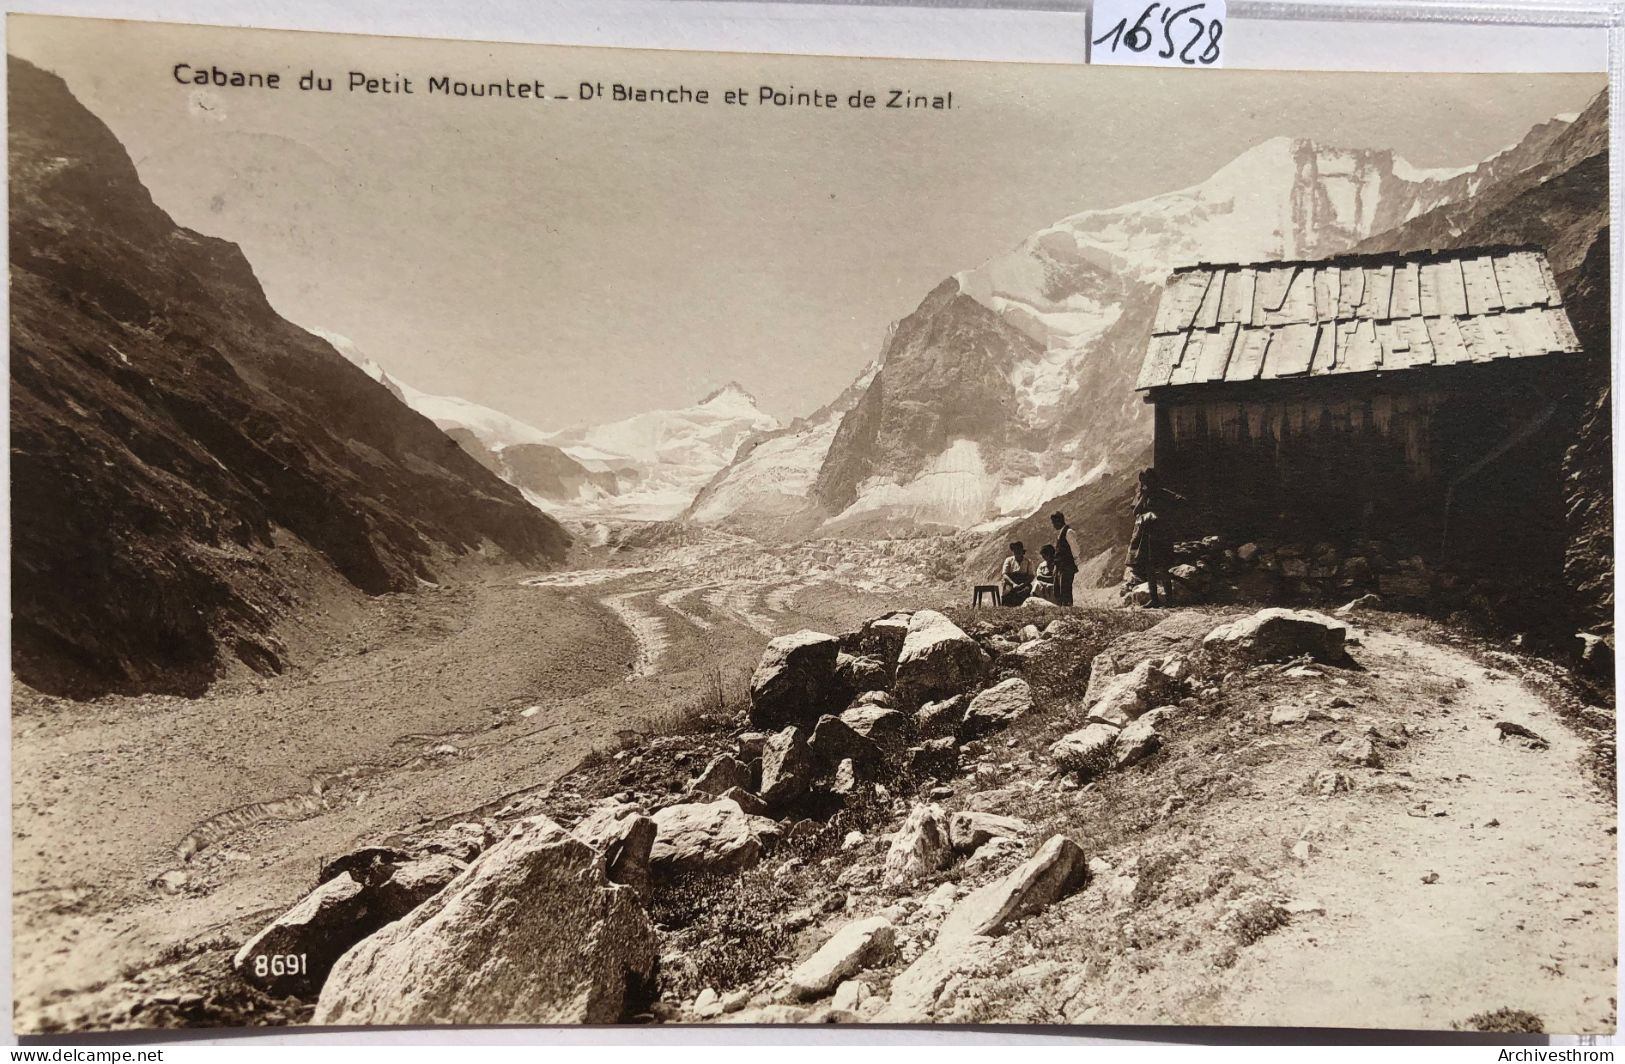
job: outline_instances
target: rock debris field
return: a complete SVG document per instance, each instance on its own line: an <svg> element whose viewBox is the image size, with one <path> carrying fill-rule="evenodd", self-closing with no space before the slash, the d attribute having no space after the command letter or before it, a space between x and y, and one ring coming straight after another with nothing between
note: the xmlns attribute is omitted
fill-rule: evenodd
<svg viewBox="0 0 1625 1064"><path fill-rule="evenodd" d="M1612 717L1551 666L1456 642L1428 624L1361 605L1339 611L920 610L882 614L841 635L803 630L768 641L742 703L591 759L563 778L453 824L376 840L323 865L315 889L235 949L232 970L262 994L311 1002L316 1024L707 1022L752 1023L1225 1023L1428 1028L1485 1028L1508 1016L1555 1033L1612 1030L1615 957L1614 797L1600 785L1612 755Z"/></svg>

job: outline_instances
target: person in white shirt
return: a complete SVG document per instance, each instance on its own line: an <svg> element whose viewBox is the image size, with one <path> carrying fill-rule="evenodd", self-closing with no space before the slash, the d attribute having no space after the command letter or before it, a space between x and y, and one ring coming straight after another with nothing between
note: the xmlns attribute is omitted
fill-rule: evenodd
<svg viewBox="0 0 1625 1064"><path fill-rule="evenodd" d="M1001 603L1006 606L1019 606L1030 594L1034 577L1033 565L1022 542L1017 541L1010 544L1011 555L1004 560L1001 573Z"/></svg>

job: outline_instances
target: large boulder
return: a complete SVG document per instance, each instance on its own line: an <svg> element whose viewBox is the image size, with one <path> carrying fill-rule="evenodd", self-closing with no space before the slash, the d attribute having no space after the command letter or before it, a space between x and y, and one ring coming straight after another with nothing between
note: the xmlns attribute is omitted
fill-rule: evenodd
<svg viewBox="0 0 1625 1064"><path fill-rule="evenodd" d="M842 652L838 655L834 673L838 691L848 694L884 690L891 683L891 671L887 665L876 658L865 655L855 655Z"/></svg>
<svg viewBox="0 0 1625 1064"><path fill-rule="evenodd" d="M748 789L751 784L751 770L748 764L728 754L723 754L713 759L689 787L691 792L715 796L735 787Z"/></svg>
<svg viewBox="0 0 1625 1064"><path fill-rule="evenodd" d="M276 996L311 997L321 988L333 966L345 952L388 921L374 891L347 870L326 881L244 944L233 958L233 967L243 979Z"/></svg>
<svg viewBox="0 0 1625 1064"><path fill-rule="evenodd" d="M1140 663L1129 671L1115 677L1098 690L1096 701L1086 703L1089 721L1111 724L1120 728L1149 710L1177 699L1181 684L1161 668L1160 660L1148 660Z"/></svg>
<svg viewBox="0 0 1625 1064"><path fill-rule="evenodd" d="M1084 696L1084 705L1090 705L1099 701L1110 687L1126 672L1132 667L1132 663L1126 663L1117 653L1107 650L1095 655L1091 662L1088 681Z"/></svg>
<svg viewBox="0 0 1625 1064"><path fill-rule="evenodd" d="M885 861L883 884L891 887L907 885L948 865L952 859L950 824L941 806L933 803L915 805L895 835Z"/></svg>
<svg viewBox="0 0 1625 1064"><path fill-rule="evenodd" d="M893 612L864 623L858 631L843 639L848 648L856 653L878 659L890 670L895 665L907 634L911 614L904 612Z"/></svg>
<svg viewBox="0 0 1625 1064"><path fill-rule="evenodd" d="M448 854L429 854L396 867L389 878L375 888L379 911L386 922L402 918L445 888L459 875L469 867L468 863Z"/></svg>
<svg viewBox="0 0 1625 1064"><path fill-rule="evenodd" d="M988 656L973 639L942 613L922 609L911 617L906 637L898 659L895 678L895 688L908 704L914 705L964 692L980 684L989 665Z"/></svg>
<svg viewBox="0 0 1625 1064"><path fill-rule="evenodd" d="M771 811L767 803L756 794L743 788L734 787L717 796L718 799L732 801L739 806L741 810L750 815L765 817L770 816Z"/></svg>
<svg viewBox="0 0 1625 1064"><path fill-rule="evenodd" d="M1113 749L1120 729L1108 723L1093 723L1064 736L1050 747L1051 757L1062 770L1074 773L1085 780L1103 773L1113 765Z"/></svg>
<svg viewBox="0 0 1625 1064"><path fill-rule="evenodd" d="M1118 635L1091 661L1088 687L1085 697L1086 704L1098 699L1102 690L1116 677L1147 661L1157 661L1167 667L1174 658L1182 658L1197 649L1205 636L1213 627L1211 617L1207 614L1195 611L1175 611L1145 630L1126 632Z"/></svg>
<svg viewBox="0 0 1625 1064"><path fill-rule="evenodd" d="M842 982L865 969L888 962L895 952L895 931L891 923L883 917L877 916L847 924L829 939L811 956L794 969L789 978L789 996L797 1000L812 1000L829 994Z"/></svg>
<svg viewBox="0 0 1625 1064"><path fill-rule="evenodd" d="M809 630L803 630L771 640L753 674L750 686L750 722L758 727L779 728L793 724L810 724L833 704L839 702L843 693L836 672L840 642L833 636Z"/></svg>
<svg viewBox="0 0 1625 1064"><path fill-rule="evenodd" d="M760 796L770 807L781 809L791 805L807 793L817 773L816 763L802 728L790 726L770 736L763 748Z"/></svg>
<svg viewBox="0 0 1625 1064"><path fill-rule="evenodd" d="M843 760L851 760L856 766L873 767L882 760L881 748L873 740L858 732L839 717L825 715L820 718L808 742L808 746L820 773L832 772Z"/></svg>
<svg viewBox="0 0 1625 1064"><path fill-rule="evenodd" d="M1032 687L1021 677L1010 677L982 691L972 699L965 714L961 730L964 735L981 735L1002 728L1029 712L1034 706Z"/></svg>
<svg viewBox="0 0 1625 1064"><path fill-rule="evenodd" d="M858 734L874 743L885 758L896 758L907 748L910 728L908 718L900 711L876 704L859 704L848 708L840 714L840 720Z"/></svg>
<svg viewBox="0 0 1625 1064"><path fill-rule="evenodd" d="M1279 661L1306 656L1328 664L1344 661L1347 625L1317 611L1269 608L1211 630L1203 640L1204 649L1247 662Z"/></svg>
<svg viewBox="0 0 1625 1064"><path fill-rule="evenodd" d="M657 829L650 857L651 868L657 875L670 877L697 874L724 874L744 871L758 862L766 846L777 840L779 827L772 819L747 814L733 800L721 799L710 803L686 803L666 807L652 815Z"/></svg>
<svg viewBox="0 0 1625 1064"><path fill-rule="evenodd" d="M1114 765L1118 768L1124 768L1149 758L1161 749L1161 737L1156 729L1152 714L1148 714L1131 722L1117 735L1113 750Z"/></svg>
<svg viewBox="0 0 1625 1064"><path fill-rule="evenodd" d="M968 976L985 974L996 965L999 952L993 938L974 937L933 944L891 982L886 1005L871 1016L871 1022L894 1024L929 1022L936 1017L936 1011L952 984Z"/></svg>
<svg viewBox="0 0 1625 1064"><path fill-rule="evenodd" d="M659 829L657 823L633 804L612 802L598 807L576 826L574 834L601 854L606 876L610 881L632 887L640 897L647 899L650 893L652 848Z"/></svg>
<svg viewBox="0 0 1625 1064"><path fill-rule="evenodd" d="M499 839L485 824L474 822L460 822L425 834L410 836L403 841L402 848L414 858L434 854L446 854L468 863Z"/></svg>
<svg viewBox="0 0 1625 1064"><path fill-rule="evenodd" d="M1052 622L1046 628L1044 638L1024 641L1003 659L1003 663L1011 665L1025 677L1042 689L1066 689L1075 686L1077 677L1088 666L1084 653L1084 640L1074 628L1064 626L1059 628Z"/></svg>
<svg viewBox="0 0 1625 1064"><path fill-rule="evenodd" d="M598 853L545 816L523 820L452 885L403 919L390 924L346 953L334 967L318 1002L313 1022L322 1025L545 1024L617 1022L651 980L658 957L655 933L633 891L605 880Z"/></svg>
<svg viewBox="0 0 1625 1064"><path fill-rule="evenodd" d="M1002 879L973 892L958 904L944 922L936 937L939 945L973 937L998 935L1014 921L1042 910L1080 886L1087 876L1087 857L1080 846L1065 836L1056 835L1047 840L1033 856Z"/></svg>

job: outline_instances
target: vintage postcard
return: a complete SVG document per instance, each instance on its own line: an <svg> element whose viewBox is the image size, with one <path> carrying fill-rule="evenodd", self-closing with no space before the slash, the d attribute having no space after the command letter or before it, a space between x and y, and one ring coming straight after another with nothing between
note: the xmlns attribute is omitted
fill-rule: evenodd
<svg viewBox="0 0 1625 1064"><path fill-rule="evenodd" d="M174 1027L583 1023L1179 1024L1591 1033L1615 1030L1617 907L1607 112L1603 75L1426 75L1145 69L579 49L17 16L8 20L14 1013L21 1034Z"/></svg>

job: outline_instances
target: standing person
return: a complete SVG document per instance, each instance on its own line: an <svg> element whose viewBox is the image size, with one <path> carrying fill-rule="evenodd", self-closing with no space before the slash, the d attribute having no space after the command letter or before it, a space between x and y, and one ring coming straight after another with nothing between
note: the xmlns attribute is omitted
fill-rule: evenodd
<svg viewBox="0 0 1625 1064"><path fill-rule="evenodd" d="M1055 546L1056 590L1056 604L1064 606L1073 606L1073 585L1078 566L1079 549L1076 534L1071 528L1062 512L1057 511L1051 515L1051 523L1058 533Z"/></svg>
<svg viewBox="0 0 1625 1064"><path fill-rule="evenodd" d="M1132 505L1134 520L1129 552L1129 567L1137 579L1147 583L1150 594L1149 606L1160 607L1159 582L1164 586L1171 604L1173 591L1167 565L1161 518L1157 510L1170 499L1182 499L1176 493L1159 488L1155 469L1148 468L1140 472L1138 490Z"/></svg>
<svg viewBox="0 0 1625 1064"><path fill-rule="evenodd" d="M1024 543L1017 541L1009 544L1011 553L1004 562L1001 573L1001 588L1000 603L1006 606L1019 606L1030 595L1034 574L1033 565L1026 553Z"/></svg>

